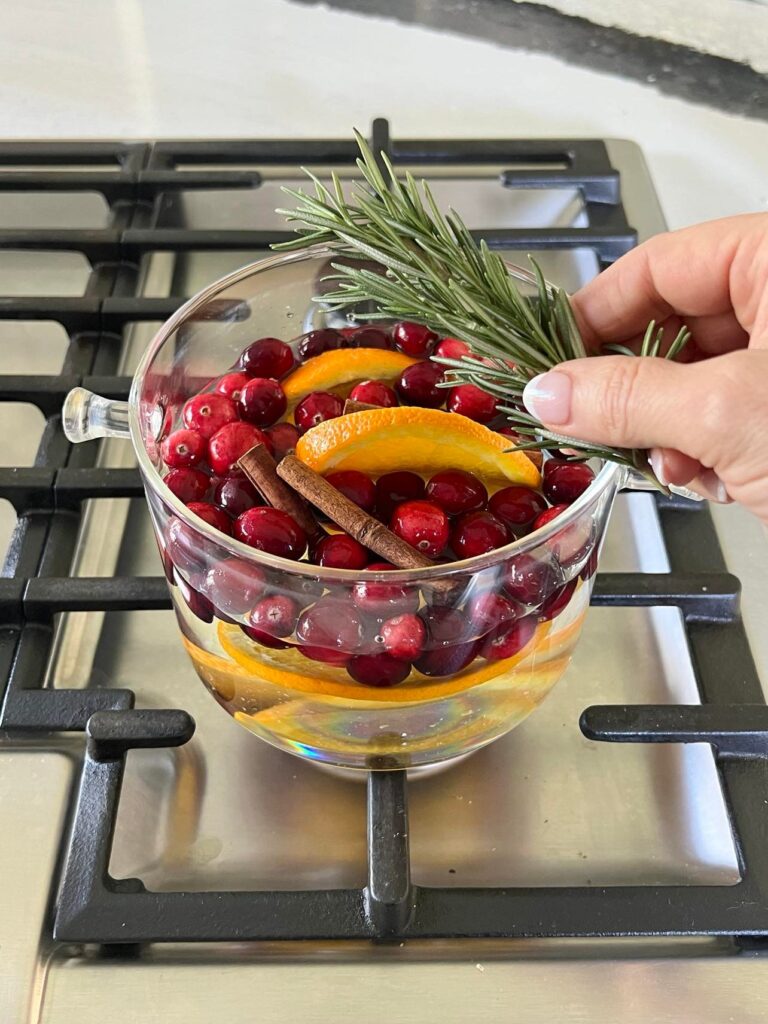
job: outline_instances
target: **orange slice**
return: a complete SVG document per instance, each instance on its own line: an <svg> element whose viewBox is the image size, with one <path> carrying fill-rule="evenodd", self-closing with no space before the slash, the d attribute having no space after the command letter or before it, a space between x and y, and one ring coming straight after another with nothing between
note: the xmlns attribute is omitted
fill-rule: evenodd
<svg viewBox="0 0 768 1024"><path fill-rule="evenodd" d="M375 476L397 470L408 470L428 475L444 469L462 469L475 473L489 486L505 486L511 482L537 488L540 484L539 470L523 452L508 451L511 440L463 416L438 410L412 407L395 407L363 411L323 422L305 433L297 443L296 456L317 472L324 474L331 471L354 469Z"/></svg>
<svg viewBox="0 0 768 1024"><path fill-rule="evenodd" d="M309 393L319 390L336 390L357 381L372 379L391 381L399 377L403 370L418 361L399 352L379 349L360 348L328 351L312 358L292 372L282 384L289 406L293 406Z"/></svg>

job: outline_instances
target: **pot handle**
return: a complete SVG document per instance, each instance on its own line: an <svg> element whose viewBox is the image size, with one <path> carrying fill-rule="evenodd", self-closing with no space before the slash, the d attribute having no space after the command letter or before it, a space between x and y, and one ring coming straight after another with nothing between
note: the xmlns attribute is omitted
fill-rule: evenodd
<svg viewBox="0 0 768 1024"><path fill-rule="evenodd" d="M638 491L659 491L655 484L640 473L630 469L626 469L624 480L622 486L629 490ZM674 495L698 502L701 502L705 500L701 495L685 487L673 485L668 485L669 492Z"/></svg>
<svg viewBox="0 0 768 1024"><path fill-rule="evenodd" d="M66 397L62 409L62 424L65 435L70 442L77 443L103 437L130 438L129 417L129 402L108 399L80 387L71 390Z"/></svg>

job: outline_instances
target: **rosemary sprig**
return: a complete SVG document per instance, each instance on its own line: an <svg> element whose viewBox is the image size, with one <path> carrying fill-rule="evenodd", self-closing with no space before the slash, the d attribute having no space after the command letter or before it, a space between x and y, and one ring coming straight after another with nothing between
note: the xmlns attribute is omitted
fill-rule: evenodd
<svg viewBox="0 0 768 1024"><path fill-rule="evenodd" d="M321 297L331 311L373 302L376 310L354 314L360 319L404 319L420 322L441 333L463 339L474 351L460 360L440 359L450 370L450 386L458 380L473 383L503 399L499 407L517 433L528 439L515 446L521 449L572 448L585 458L596 457L631 467L666 490L654 476L645 450L615 448L582 441L546 430L522 408L521 392L529 380L564 361L588 355L565 291L547 285L536 262L531 259L537 291L534 297L523 296L501 257L482 240L478 244L454 210L442 214L426 181L419 185L408 171L400 180L385 153L380 154L383 171L360 132L354 132L362 155L357 164L365 182L354 187L349 201L335 172L329 187L307 170L316 192L283 188L297 203L295 210L277 210L298 226L296 239L273 246L277 249L293 249L328 243L342 256L357 258L357 264L333 263L335 288ZM641 357L661 357L663 330L650 323L640 350ZM690 334L683 327L663 357L676 358ZM623 346L611 346L612 351L631 356L635 354ZM360 260L374 262L375 270L360 264Z"/></svg>

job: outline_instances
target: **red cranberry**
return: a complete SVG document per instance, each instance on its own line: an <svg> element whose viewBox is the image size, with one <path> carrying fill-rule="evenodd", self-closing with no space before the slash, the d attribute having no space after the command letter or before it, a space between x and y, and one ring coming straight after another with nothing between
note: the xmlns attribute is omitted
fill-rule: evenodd
<svg viewBox="0 0 768 1024"><path fill-rule="evenodd" d="M598 551L596 546L590 554L586 563L579 575L582 580L587 581L596 573L598 565Z"/></svg>
<svg viewBox="0 0 768 1024"><path fill-rule="evenodd" d="M188 505L189 510L207 523L226 535L231 535L232 529L232 520L223 509L207 502L190 502Z"/></svg>
<svg viewBox="0 0 768 1024"><path fill-rule="evenodd" d="M245 614L265 594L268 581L264 570L241 559L229 558L218 562L209 569L206 575L203 589L218 611L228 616Z"/></svg>
<svg viewBox="0 0 768 1024"><path fill-rule="evenodd" d="M389 583L376 580L362 579L353 586L352 599L355 605L366 613L376 618L386 618L415 612L419 604L419 591L414 585L395 582ZM365 569L369 572L385 572L393 570L397 567L385 562L370 563Z"/></svg>
<svg viewBox="0 0 768 1024"><path fill-rule="evenodd" d="M231 372L220 378L215 388L216 392L230 398L233 402L237 403L243 388L247 384L250 379L249 375L244 372Z"/></svg>
<svg viewBox="0 0 768 1024"><path fill-rule="evenodd" d="M247 510L235 520L233 532L237 539L256 549L286 558L295 560L300 558L306 547L306 536L303 530L287 512L267 507L258 507Z"/></svg>
<svg viewBox="0 0 768 1024"><path fill-rule="evenodd" d="M351 678L364 685L379 687L389 687L397 685L405 680L410 672L410 664L402 660L397 659L385 653L363 654L352 657L346 667Z"/></svg>
<svg viewBox="0 0 768 1024"><path fill-rule="evenodd" d="M496 432L511 439L516 442L521 442L521 436L508 425L503 425L496 430Z"/></svg>
<svg viewBox="0 0 768 1024"><path fill-rule="evenodd" d="M312 561L316 564L328 568L356 570L365 568L369 561L368 550L356 540L347 534L333 534L322 539L314 546Z"/></svg>
<svg viewBox="0 0 768 1024"><path fill-rule="evenodd" d="M390 339L388 335L385 331L378 328L370 327L364 327L355 331L348 340L354 348L363 348L386 349L390 348Z"/></svg>
<svg viewBox="0 0 768 1024"><path fill-rule="evenodd" d="M198 502L205 496L210 484L210 479L203 472L193 469L172 469L164 478L164 483L178 499L186 504L190 502Z"/></svg>
<svg viewBox="0 0 768 1024"><path fill-rule="evenodd" d="M573 579L551 593L540 609L539 617L545 621L553 619L563 611L568 604L576 587L577 579Z"/></svg>
<svg viewBox="0 0 768 1024"><path fill-rule="evenodd" d="M209 441L208 448L208 461L214 472L221 475L226 475L237 468L237 461L247 452L256 445L260 443L268 444L268 439L262 431L250 424L242 422L225 424Z"/></svg>
<svg viewBox="0 0 768 1024"><path fill-rule="evenodd" d="M378 515L387 522L398 505L405 501L419 500L425 495L425 486L421 477L414 473L407 471L397 471L380 476L376 484L376 507Z"/></svg>
<svg viewBox="0 0 768 1024"><path fill-rule="evenodd" d="M425 501L409 501L397 506L392 516L390 527L394 533L417 550L432 558L439 557L447 544L450 532L448 520L443 510L433 502Z"/></svg>
<svg viewBox="0 0 768 1024"><path fill-rule="evenodd" d="M249 376L256 377L280 379L291 371L294 365L294 358L290 347L280 340L272 337L265 337L255 341L244 350L239 359L239 365Z"/></svg>
<svg viewBox="0 0 768 1024"><path fill-rule="evenodd" d="M233 474L219 481L214 492L215 503L225 510L229 515L235 518L247 510L262 503L260 498L254 487L244 476Z"/></svg>
<svg viewBox="0 0 768 1024"><path fill-rule="evenodd" d="M176 517L172 517L168 525L165 545L167 558L186 576L196 581L206 572L205 555L201 549L201 536L194 528Z"/></svg>
<svg viewBox="0 0 768 1024"><path fill-rule="evenodd" d="M436 503L449 515L455 515L480 509L485 505L488 497L486 489L480 480L471 473L460 470L447 470L436 473L426 484L426 497Z"/></svg>
<svg viewBox="0 0 768 1024"><path fill-rule="evenodd" d="M260 427L266 427L272 425L285 413L287 406L287 400L282 388L276 380L268 378L253 378L242 389L238 402L241 418Z"/></svg>
<svg viewBox="0 0 768 1024"><path fill-rule="evenodd" d="M343 412L344 402L340 397L330 392L318 391L311 393L299 402L294 413L294 419L297 427L301 433L327 420L341 416Z"/></svg>
<svg viewBox="0 0 768 1024"><path fill-rule="evenodd" d="M297 345L297 353L302 362L326 352L344 347L345 338L340 332L333 329L328 328L313 331L304 336Z"/></svg>
<svg viewBox="0 0 768 1024"><path fill-rule="evenodd" d="M473 384L462 384L450 390L447 401L447 407L450 412L456 413L483 424L490 422L496 414L498 399Z"/></svg>
<svg viewBox="0 0 768 1024"><path fill-rule="evenodd" d="M589 466L582 462L563 462L559 460L550 459L544 464L543 473L543 492L547 499L554 505L568 505L572 503L585 492L594 479L595 474Z"/></svg>
<svg viewBox="0 0 768 1024"><path fill-rule="evenodd" d="M406 355L418 358L428 356L434 348L439 336L425 326L414 322L404 321L395 325L393 329L393 337L396 347Z"/></svg>
<svg viewBox="0 0 768 1024"><path fill-rule="evenodd" d="M201 461L206 451L205 439L196 431L185 429L180 429L175 431L163 440L160 451L164 461L170 468L191 468Z"/></svg>
<svg viewBox="0 0 768 1024"><path fill-rule="evenodd" d="M438 387L438 383L442 381L444 376L443 368L436 364L428 361L424 361L409 366L402 373L396 385L396 389L401 399L409 404L430 408L438 408L443 405L446 395L445 390Z"/></svg>
<svg viewBox="0 0 768 1024"><path fill-rule="evenodd" d="M248 615L248 625L244 627L244 631L252 639L266 647L281 649L288 646L280 639L290 636L295 629L299 613L299 606L289 597L282 595L270 595L259 601Z"/></svg>
<svg viewBox="0 0 768 1024"><path fill-rule="evenodd" d="M493 495L490 499L488 505L489 511L505 524L516 537L527 533L538 515L546 509L546 503L543 497L533 489L523 486L514 485L504 488Z"/></svg>
<svg viewBox="0 0 768 1024"><path fill-rule="evenodd" d="M490 661L502 660L512 657L520 652L529 643L533 636L536 628L536 616L527 616L511 622L504 623L497 629L493 631L483 644L481 651L481 655Z"/></svg>
<svg viewBox="0 0 768 1024"><path fill-rule="evenodd" d="M354 470L342 470L328 474L326 481L347 497L351 501L367 512L372 513L376 503L376 487L369 477L361 472Z"/></svg>
<svg viewBox="0 0 768 1024"><path fill-rule="evenodd" d="M190 398L185 404L182 411L182 418L185 425L188 429L196 431L205 439L209 439L220 429L225 425L238 419L237 410L234 402L226 396L214 393L204 393Z"/></svg>
<svg viewBox="0 0 768 1024"><path fill-rule="evenodd" d="M428 676L447 676L460 672L474 659L479 647L479 641L467 637L467 626L464 616L458 610L443 607L425 608L420 614L426 626L427 638L425 651L415 663L415 668L421 673Z"/></svg>
<svg viewBox="0 0 768 1024"><path fill-rule="evenodd" d="M297 427L292 424L286 423L278 423L264 431L273 447L275 459L279 461L286 455L294 452L300 435Z"/></svg>
<svg viewBox="0 0 768 1024"><path fill-rule="evenodd" d="M213 606L207 597L194 588L177 572L175 574L175 580L184 599L191 612L202 621L206 623L212 623L214 616L214 610Z"/></svg>
<svg viewBox="0 0 768 1024"><path fill-rule="evenodd" d="M381 626L379 632L383 642L384 649L391 657L408 662L416 660L422 653L426 637L426 628L421 618L414 614L402 614L386 620Z"/></svg>
<svg viewBox="0 0 768 1024"><path fill-rule="evenodd" d="M360 383L353 388L350 394L350 398L359 402L382 407L396 407L399 403L396 392L385 383L375 380L368 380Z"/></svg>
<svg viewBox="0 0 768 1024"><path fill-rule="evenodd" d="M564 504L559 504L546 509L537 516L533 523L533 530L535 531L551 522L567 510L568 506Z"/></svg>
<svg viewBox="0 0 768 1024"><path fill-rule="evenodd" d="M471 355L471 348L464 342L458 339L450 337L446 337L441 340L433 352L435 356L453 359L460 359L465 355Z"/></svg>
<svg viewBox="0 0 768 1024"><path fill-rule="evenodd" d="M306 656L314 660L339 665L345 664L358 649L362 638L362 625L359 615L353 605L341 599L326 596L300 614L296 630L296 634L302 645L299 649Z"/></svg>
<svg viewBox="0 0 768 1024"><path fill-rule="evenodd" d="M549 558L537 558L530 554L515 555L506 568L504 586L505 591L513 600L530 607L538 607L553 588L556 578L555 565Z"/></svg>
<svg viewBox="0 0 768 1024"><path fill-rule="evenodd" d="M459 559L471 558L504 546L509 540L509 533L504 523L491 513L486 511L478 511L465 514L459 518L451 532L451 546Z"/></svg>
<svg viewBox="0 0 768 1024"><path fill-rule="evenodd" d="M520 617L520 607L499 593L486 592L477 595L470 600L467 611L474 632L481 636Z"/></svg>

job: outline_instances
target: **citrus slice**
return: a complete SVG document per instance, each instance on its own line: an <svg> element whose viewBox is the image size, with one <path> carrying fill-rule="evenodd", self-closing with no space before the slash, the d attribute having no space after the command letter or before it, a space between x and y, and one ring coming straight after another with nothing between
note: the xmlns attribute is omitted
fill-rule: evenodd
<svg viewBox="0 0 768 1024"><path fill-rule="evenodd" d="M407 470L428 475L444 469L463 469L480 476L488 486L504 486L512 482L536 488L541 484L539 470L523 452L508 451L511 440L463 416L438 410L413 407L395 407L363 411L325 421L307 431L298 441L295 455L318 473L353 469L375 476L398 470Z"/></svg>
<svg viewBox="0 0 768 1024"><path fill-rule="evenodd" d="M399 352L380 349L362 348L332 350L313 357L294 371L281 383L290 407L310 393L319 390L338 390L354 382L370 379L391 381L399 377L403 370L418 361Z"/></svg>

